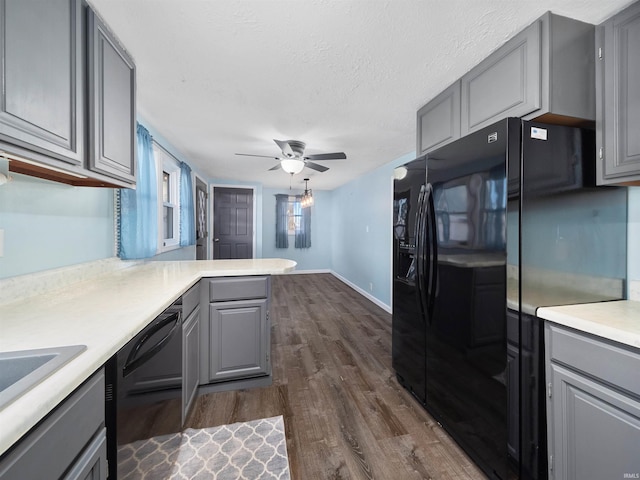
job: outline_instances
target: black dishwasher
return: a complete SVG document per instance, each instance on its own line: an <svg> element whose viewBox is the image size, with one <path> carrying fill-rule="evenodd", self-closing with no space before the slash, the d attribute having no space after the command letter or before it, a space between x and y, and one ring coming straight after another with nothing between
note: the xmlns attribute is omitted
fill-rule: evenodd
<svg viewBox="0 0 640 480"><path fill-rule="evenodd" d="M180 297L122 348L105 365L106 387L107 454L109 467L109 480L125 477L139 466L132 459L131 451L145 446L146 441L180 432L182 427L182 300Z"/></svg>

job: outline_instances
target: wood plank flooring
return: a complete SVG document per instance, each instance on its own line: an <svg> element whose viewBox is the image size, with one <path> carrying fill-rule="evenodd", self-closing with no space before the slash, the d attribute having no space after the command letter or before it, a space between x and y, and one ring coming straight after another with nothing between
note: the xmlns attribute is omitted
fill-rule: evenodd
<svg viewBox="0 0 640 480"><path fill-rule="evenodd" d="M268 387L203 395L198 400L188 422L190 428L202 428L279 415L284 417L292 480L339 479L456 479L485 479L484 475L398 382L391 366L391 316L330 274L309 274L272 276L272 301L271 308L273 385Z"/></svg>

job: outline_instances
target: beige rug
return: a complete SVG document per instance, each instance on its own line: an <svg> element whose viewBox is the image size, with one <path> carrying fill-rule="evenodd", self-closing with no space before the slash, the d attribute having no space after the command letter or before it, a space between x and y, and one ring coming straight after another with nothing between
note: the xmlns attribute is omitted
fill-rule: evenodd
<svg viewBox="0 0 640 480"><path fill-rule="evenodd" d="M124 480L290 480L283 416L269 418L204 429L188 429L179 434L156 437L122 446L119 450L118 478Z"/></svg>

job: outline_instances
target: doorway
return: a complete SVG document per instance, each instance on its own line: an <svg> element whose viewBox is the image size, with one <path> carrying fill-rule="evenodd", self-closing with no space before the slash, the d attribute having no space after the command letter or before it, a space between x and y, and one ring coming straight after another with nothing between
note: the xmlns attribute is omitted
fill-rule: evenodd
<svg viewBox="0 0 640 480"><path fill-rule="evenodd" d="M248 259L253 258L254 230L254 188L223 187L213 186L213 259Z"/></svg>
<svg viewBox="0 0 640 480"><path fill-rule="evenodd" d="M208 236L207 221L208 201L207 184L198 177L196 176L196 250L196 260L206 260L208 257L207 246Z"/></svg>

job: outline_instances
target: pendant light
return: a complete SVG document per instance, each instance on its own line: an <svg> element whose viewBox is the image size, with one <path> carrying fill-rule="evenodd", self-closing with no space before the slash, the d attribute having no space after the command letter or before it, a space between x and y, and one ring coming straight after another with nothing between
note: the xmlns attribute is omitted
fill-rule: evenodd
<svg viewBox="0 0 640 480"><path fill-rule="evenodd" d="M313 205L314 204L314 200L312 195L312 191L308 188L308 183L309 179L305 177L304 182L305 180L305 188L304 193L301 200L301 207L303 208L307 208Z"/></svg>

